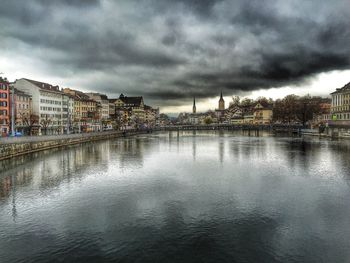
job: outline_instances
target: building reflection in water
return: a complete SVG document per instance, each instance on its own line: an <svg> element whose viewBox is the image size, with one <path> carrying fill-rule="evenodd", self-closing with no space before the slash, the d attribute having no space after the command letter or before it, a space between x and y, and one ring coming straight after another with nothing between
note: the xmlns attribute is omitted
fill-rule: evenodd
<svg viewBox="0 0 350 263"><path fill-rule="evenodd" d="M51 193L52 189L58 189L63 182L68 184L73 180L81 180L88 174L87 172L95 171L99 173L107 172L111 163L118 163L120 167L130 166L139 168L143 166L143 156L144 150L150 146L146 141L136 137L132 138L125 138L112 141L108 141L82 144L66 148L44 151L0 162L1 171L0 176L0 201L12 200L12 216L15 221L19 212L16 205L17 199L16 193L28 187L38 189L41 195L47 195Z"/></svg>
<svg viewBox="0 0 350 263"><path fill-rule="evenodd" d="M194 129L194 131L192 131L192 155L193 161L196 161L197 149L197 142L196 137L197 133Z"/></svg>
<svg viewBox="0 0 350 263"><path fill-rule="evenodd" d="M333 175L336 170L343 169L342 174L348 175L347 182L350 182L350 165L348 158L350 151L350 143L345 140L341 143L316 139L311 139L275 137L266 137L261 133L256 137L243 137L236 133L218 132L201 132L191 131L181 132L177 131L166 133L125 138L100 142L88 143L65 148L40 152L0 162L0 202L7 200L12 202L12 216L15 221L19 213L17 204L18 193L26 188L37 188L43 196L50 193L53 188L58 188L62 182L69 183L78 180L83 180L89 170L98 173L107 173L110 165L115 165L120 168L127 168L140 169L144 167L145 155L153 151L153 148L163 144L171 149L173 143L176 147L176 152L182 155L187 153L189 158L198 163L203 155L197 156L198 152L207 157L211 154L217 154L221 164L228 161L239 164L251 162L251 170L258 171L260 166L273 165L287 166L290 172L296 175L311 176L316 168L325 174ZM206 140L205 147L214 147L210 149L203 148L202 140ZM229 156L225 156L227 147ZM331 160L325 164L324 164L324 160Z"/></svg>

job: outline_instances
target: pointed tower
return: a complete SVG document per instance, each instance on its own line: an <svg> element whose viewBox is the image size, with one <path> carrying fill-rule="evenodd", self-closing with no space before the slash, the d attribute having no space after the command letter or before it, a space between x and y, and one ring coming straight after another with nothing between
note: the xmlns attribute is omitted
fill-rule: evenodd
<svg viewBox="0 0 350 263"><path fill-rule="evenodd" d="M225 110L225 102L223 98L222 91L221 92L219 102L219 108L217 108L221 111Z"/></svg>
<svg viewBox="0 0 350 263"><path fill-rule="evenodd" d="M195 98L194 96L193 105L193 114L197 113L196 112L196 107Z"/></svg>

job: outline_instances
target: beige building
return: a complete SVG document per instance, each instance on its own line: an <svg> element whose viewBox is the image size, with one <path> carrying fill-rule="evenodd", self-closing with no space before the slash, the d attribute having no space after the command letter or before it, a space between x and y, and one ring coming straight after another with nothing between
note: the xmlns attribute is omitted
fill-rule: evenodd
<svg viewBox="0 0 350 263"><path fill-rule="evenodd" d="M273 108L270 104L262 102L258 102L254 107L254 111L253 116L254 114L254 121L253 119L254 124L270 124L272 121L273 112Z"/></svg>
<svg viewBox="0 0 350 263"><path fill-rule="evenodd" d="M88 96L93 100L100 104L101 109L100 110L100 115L102 120L104 121L108 119L109 119L109 101L107 95L98 93L84 93Z"/></svg>
<svg viewBox="0 0 350 263"><path fill-rule="evenodd" d="M143 97L142 96L136 97L128 97L121 94L119 98L114 100L115 108L116 110L122 117L124 123L128 122L126 126L131 125L134 123L143 123L145 120L145 113Z"/></svg>
<svg viewBox="0 0 350 263"><path fill-rule="evenodd" d="M100 114L100 105L94 100L84 93L80 91L75 90L68 88L64 88L63 92L70 95L74 97L74 114L73 123L74 121L73 127L76 132L84 132L101 131L102 129Z"/></svg>

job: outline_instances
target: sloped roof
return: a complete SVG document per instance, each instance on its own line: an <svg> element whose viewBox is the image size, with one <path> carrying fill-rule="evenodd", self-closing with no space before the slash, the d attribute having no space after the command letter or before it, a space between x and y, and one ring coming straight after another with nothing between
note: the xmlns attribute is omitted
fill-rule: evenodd
<svg viewBox="0 0 350 263"><path fill-rule="evenodd" d="M254 108L259 104L264 108L262 109L272 109L273 107L273 105L269 103L262 100L263 101L259 101L255 103Z"/></svg>
<svg viewBox="0 0 350 263"><path fill-rule="evenodd" d="M53 85L46 83L42 82L29 79L25 78L23 79L31 83L41 89L43 89L51 91L59 92L61 93L60 89L59 91L59 86L57 85Z"/></svg>
<svg viewBox="0 0 350 263"><path fill-rule="evenodd" d="M95 100L91 99L88 95L82 92L77 90L69 89L70 90L65 92L64 91L65 95L69 95L74 96L72 97L76 100L82 101L86 101L95 102Z"/></svg>
<svg viewBox="0 0 350 263"><path fill-rule="evenodd" d="M141 102L142 102L143 98L142 96L138 97L131 97L123 96L125 97L120 97L121 100L126 104L131 105L140 106Z"/></svg>
<svg viewBox="0 0 350 263"><path fill-rule="evenodd" d="M90 92L85 94L93 98L94 97L100 97L101 100L106 100L104 101L108 100L108 99L107 95L99 93L94 92Z"/></svg>

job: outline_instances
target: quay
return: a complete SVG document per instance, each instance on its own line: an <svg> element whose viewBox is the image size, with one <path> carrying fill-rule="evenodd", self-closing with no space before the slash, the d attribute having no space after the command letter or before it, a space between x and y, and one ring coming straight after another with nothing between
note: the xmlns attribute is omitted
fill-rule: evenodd
<svg viewBox="0 0 350 263"><path fill-rule="evenodd" d="M45 136L34 136L12 137L8 137L0 138L0 160L8 159L13 157L45 150L61 147L82 143L101 140L121 137L126 136L130 136L138 134L147 133L151 130L129 130L127 131L109 131L89 133L55 135Z"/></svg>

